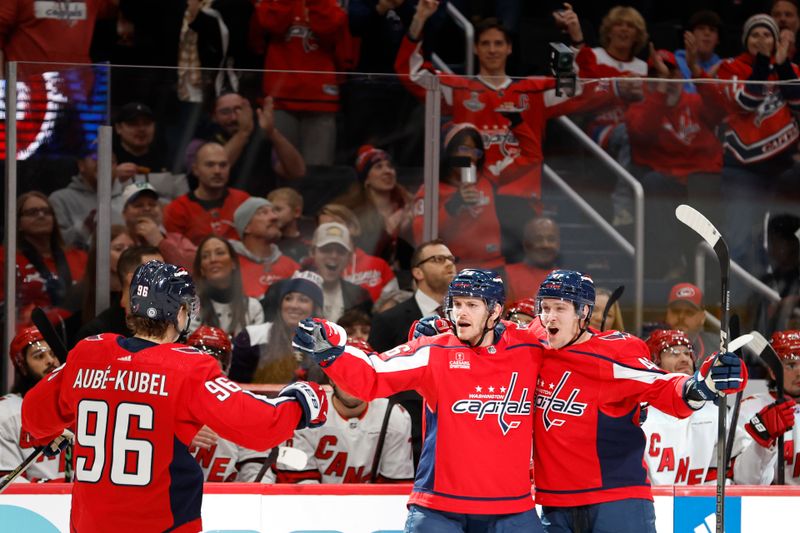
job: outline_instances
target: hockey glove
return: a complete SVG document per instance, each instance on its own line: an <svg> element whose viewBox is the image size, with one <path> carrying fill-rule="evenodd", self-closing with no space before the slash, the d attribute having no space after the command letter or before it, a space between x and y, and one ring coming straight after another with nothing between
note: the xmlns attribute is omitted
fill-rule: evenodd
<svg viewBox="0 0 800 533"><path fill-rule="evenodd" d="M295 348L308 355L323 368L331 364L344 352L347 336L346 332L341 326L323 319L315 318L308 318L301 321L297 326L292 344Z"/></svg>
<svg viewBox="0 0 800 533"><path fill-rule="evenodd" d="M69 446L74 438L74 434L69 430L65 429L61 435L52 440L49 444L45 445L42 454L49 458L55 457Z"/></svg>
<svg viewBox="0 0 800 533"><path fill-rule="evenodd" d="M296 429L313 428L321 426L326 422L328 407L327 395L317 383L298 381L287 386L279 392L279 397L290 397L295 399L301 407L303 413Z"/></svg>
<svg viewBox="0 0 800 533"><path fill-rule="evenodd" d="M774 444L775 439L793 427L795 418L794 413L795 403L792 399L784 398L764 407L745 424L745 428L748 434L761 446L767 448Z"/></svg>
<svg viewBox="0 0 800 533"><path fill-rule="evenodd" d="M435 336L444 333L453 331L453 325L448 319L435 315L430 315L415 321L412 325L409 334L409 341L421 337Z"/></svg>
<svg viewBox="0 0 800 533"><path fill-rule="evenodd" d="M684 399L691 401L715 401L721 393L728 394L735 393L745 388L747 381L747 370L743 361L730 351L725 353L709 356L695 373L684 385Z"/></svg>

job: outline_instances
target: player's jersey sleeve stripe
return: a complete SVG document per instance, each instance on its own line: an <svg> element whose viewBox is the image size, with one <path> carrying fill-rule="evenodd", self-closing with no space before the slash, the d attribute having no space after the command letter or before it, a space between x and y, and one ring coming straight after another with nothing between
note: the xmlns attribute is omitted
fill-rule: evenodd
<svg viewBox="0 0 800 533"><path fill-rule="evenodd" d="M638 369L615 363L612 366L613 375L615 379L628 379L644 383L651 384L659 380L669 380L681 374L672 374L656 373L652 371L643 369Z"/></svg>
<svg viewBox="0 0 800 533"><path fill-rule="evenodd" d="M430 346L422 346L409 356L398 356L387 359L383 359L378 356L371 356L370 360L377 373L395 372L420 368L427 366L429 362L430 354Z"/></svg>
<svg viewBox="0 0 800 533"><path fill-rule="evenodd" d="M570 350L569 353L584 355L604 360L612 364L612 365L622 367L641 372L652 373L658 375L667 375L664 371L657 367L651 368L634 367L620 362L612 358L607 357L591 352L586 352L575 350Z"/></svg>

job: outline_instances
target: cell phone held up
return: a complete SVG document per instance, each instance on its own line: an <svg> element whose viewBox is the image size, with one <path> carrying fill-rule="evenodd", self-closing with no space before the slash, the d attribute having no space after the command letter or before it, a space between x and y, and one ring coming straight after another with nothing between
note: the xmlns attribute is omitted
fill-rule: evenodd
<svg viewBox="0 0 800 533"><path fill-rule="evenodd" d="M454 167L459 168L461 181L461 185L475 184L477 181L477 169L469 157L463 157L459 156L452 158L452 163Z"/></svg>

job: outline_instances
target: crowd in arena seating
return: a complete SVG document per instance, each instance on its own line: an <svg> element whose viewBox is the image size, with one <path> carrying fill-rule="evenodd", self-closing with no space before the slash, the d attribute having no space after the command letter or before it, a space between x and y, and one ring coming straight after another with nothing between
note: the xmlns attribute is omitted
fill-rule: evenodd
<svg viewBox="0 0 800 533"><path fill-rule="evenodd" d="M291 349L292 331L307 316L339 322L358 346L383 352L405 342L414 319L440 313L448 284L460 267L492 268L504 276L509 320L535 320L535 289L551 269L584 267L563 262L561 228L572 223L551 201L542 182L546 131L551 118L567 115L641 183L645 193L646 279L667 285L650 316L650 330L682 330L695 363L716 349L719 334L706 329L706 308L712 311L718 302L689 281L696 242L673 216L675 206L687 202L705 213L730 241L732 258L779 295L779 301L747 292L738 309L746 326L767 335L800 328L800 152L800 67L798 1L698 3L693 9L646 4L642 10L607 2L503 3L450 1L475 23L476 76L457 75L431 59L434 51L455 70L462 69L444 4L436 0L349 0L191 0L167 3L142 0L87 0L60 4L54 15L40 16L32 0L14 0L0 5L0 77L4 61L44 62L48 65L19 67L22 77L89 61L164 68L112 68L113 179L111 189L110 307L96 310L98 145L90 142L73 153L65 176L38 176L21 184L16 210L16 298L18 332L30 327L31 309L42 306L70 346L87 336L108 332L131 335L125 321L131 275L138 265L154 257L189 269L197 285L201 310L192 325L198 347L205 337L230 341L220 362L230 378L240 383L275 384L301 379L328 381L320 369ZM298 431L294 444L314 459L304 471L275 464L266 471L267 454L239 449L206 430L192 444L207 479L277 482L390 482L411 480L420 453L422 404L415 393L364 404L332 385L330 407L339 413L338 439L349 448L336 451L322 429ZM547 74L527 59L524 19L572 47L578 81L573 95L558 89L551 75L512 79L511 74ZM442 101L438 202L428 214L422 182L424 98L431 83L438 83ZM624 307L609 301L611 287L599 290L592 328L625 330ZM612 185L611 222L622 233L630 231L634 210L630 191L622 182ZM428 240L429 217L436 217L438 239ZM748 362L752 376L770 377L754 360ZM215 453L232 456L231 465L216 462ZM14 367L25 374L24 356Z"/></svg>

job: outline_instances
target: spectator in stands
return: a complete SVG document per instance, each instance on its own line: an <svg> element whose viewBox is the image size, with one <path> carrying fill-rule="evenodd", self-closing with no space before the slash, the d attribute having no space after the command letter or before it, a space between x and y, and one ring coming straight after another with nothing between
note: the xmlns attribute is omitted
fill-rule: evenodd
<svg viewBox="0 0 800 533"><path fill-rule="evenodd" d="M624 332L625 330L621 307L619 301L614 302L608 309L605 324L603 324L603 316L612 293L609 289L597 287L596 294L594 311L590 319L589 326L599 331L605 331L612 330Z"/></svg>
<svg viewBox="0 0 800 533"><path fill-rule="evenodd" d="M719 335L704 331L705 317L705 309L703 303L703 293L700 288L690 283L678 283L671 288L668 300L665 321L669 328L679 330L686 334L692 344L695 362L703 360L719 349Z"/></svg>
<svg viewBox="0 0 800 533"><path fill-rule="evenodd" d="M486 175L484 147L480 132L472 123L453 124L445 132L440 168L438 220L439 235L466 268L500 269L504 267L501 245L501 233L493 187ZM424 185L416 193L413 226L415 241L422 242L424 215Z"/></svg>
<svg viewBox="0 0 800 533"><path fill-rule="evenodd" d="M185 267L191 272L197 248L195 244L179 232L168 232L162 224L162 205L160 201L158 192L147 182L135 182L125 187L122 196L123 209L122 214L129 233L137 245L156 247L167 262Z"/></svg>
<svg viewBox="0 0 800 533"><path fill-rule="evenodd" d="M299 471L282 468L274 468L270 478L279 483L387 483L410 482L415 474L411 445L411 419L408 412L394 401L382 397L366 402L347 393L332 382L333 391L329 394L328 411L331 416L331 422L320 428L296 431L292 440L292 446L306 453L309 459L304 469ZM348 339L348 344L367 352L373 351L366 342L355 339Z"/></svg>
<svg viewBox="0 0 800 533"><path fill-rule="evenodd" d="M396 169L388 153L376 147L365 145L360 148L355 166L359 181L344 195L335 200L335 203L344 205L354 212L359 222L361 233L357 238L356 244L368 254L383 258L391 265L398 261L402 267L406 265L411 253L410 236L411 208L412 204L411 195L403 186L398 183Z"/></svg>
<svg viewBox="0 0 800 533"><path fill-rule="evenodd" d="M114 125L115 136L113 149L118 164L130 163L136 166L148 169L147 171L139 171L135 173L163 172L167 170L168 164L164 143L154 143L156 132L155 116L150 107L142 103L136 102L130 102L121 107L115 118Z"/></svg>
<svg viewBox="0 0 800 533"><path fill-rule="evenodd" d="M397 79L388 76L380 77L363 77L348 76L345 104L345 124L348 141L357 146L368 144L386 146L390 139L397 137L399 129L406 125L416 102ZM401 42L409 26L415 10L415 2L408 0L352 0L346 4L349 17L349 28L353 36L361 40L360 52L355 72L394 74L394 62Z"/></svg>
<svg viewBox="0 0 800 533"><path fill-rule="evenodd" d="M87 337L103 333L113 333L125 336L132 336L133 334L127 326L126 319L129 309L129 290L133 275L137 267L151 260L165 261L158 249L150 246L133 246L121 253L117 265L117 274L120 285L120 299L116 303L112 301L110 307L102 311L91 320L83 325L77 333L72 343L73 347L77 342Z"/></svg>
<svg viewBox="0 0 800 533"><path fill-rule="evenodd" d="M542 216L533 219L528 222L524 229L523 249L525 254L523 262L506 265L506 288L510 301L531 297L535 297L537 288L548 274L557 267L560 253L560 228L554 219Z"/></svg>
<svg viewBox="0 0 800 533"><path fill-rule="evenodd" d="M62 364L36 327L30 326L21 330L10 343L9 354L13 368L14 380L10 393L0 398L0 476L4 477L8 473L14 470L26 459L36 452L30 443L33 439L26 433L21 432L21 407L23 398L32 387ZM52 457L42 456L29 467L22 475L24 479L30 482L45 481L64 481L64 453Z"/></svg>
<svg viewBox="0 0 800 533"><path fill-rule="evenodd" d="M624 116L630 142L632 162L644 189L645 209L645 228L660 228L649 236L645 262L645 271L648 279L680 279L687 273L689 261L694 251L693 233L675 218L674 211L677 205L688 203L701 210L713 221L718 217L722 163L722 147L714 130L725 118L724 112L705 97L712 88L707 85L697 88L701 93L684 91L684 84L655 81L644 86L644 99L630 104ZM669 51L656 49L650 44L651 73L656 79L682 79L675 56ZM686 37L686 57L690 64L697 64L697 47L689 33Z"/></svg>
<svg viewBox="0 0 800 533"><path fill-rule="evenodd" d="M298 358L293 349L291 343L293 332L300 320L313 316L320 317L323 300L322 286L323 280L317 273L309 271L298 272L291 279L282 281L272 289L277 292L276 315L267 323L249 326L234 339L234 349L230 377L238 382L273 383L286 383L297 377L297 372L308 368L311 364L304 362L302 356Z"/></svg>
<svg viewBox="0 0 800 533"><path fill-rule="evenodd" d="M777 24L780 31L780 37L790 42L788 54L794 64L800 61L796 44L797 34L800 29L800 18L798 15L798 5L797 0L772 0L772 4L770 14Z"/></svg>
<svg viewBox="0 0 800 533"><path fill-rule="evenodd" d="M126 226L115 224L110 228L110 257L109 266L110 272L109 283L110 297L109 306L118 306L121 296L121 290L122 286L117 269L119 258L124 251L136 244L129 234ZM83 286L83 305L81 311L81 325L94 318L97 312L95 304L97 289L97 274L96 270L97 252L97 236L95 232L92 239L88 255L86 274L81 282Z"/></svg>
<svg viewBox="0 0 800 533"><path fill-rule="evenodd" d="M378 299L373 307L373 312L377 314L385 312L406 301L413 297L414 295L413 291L398 289L385 294Z"/></svg>
<svg viewBox="0 0 800 533"><path fill-rule="evenodd" d="M800 218L794 214L782 213L770 217L767 227L767 253L769 265L769 272L761 277L761 281L780 295L780 302L771 302L758 293L753 294L748 301L747 309L752 312L751 327L766 336L772 335L773 332L790 328L797 319L794 315L800 301L800 246L796 233L800 228Z"/></svg>
<svg viewBox="0 0 800 533"><path fill-rule="evenodd" d="M366 313L359 309L354 309L346 312L342 315L337 323L344 328L349 339L361 340L366 342L369 336L371 327L371 317Z"/></svg>
<svg viewBox="0 0 800 533"><path fill-rule="evenodd" d="M230 242L215 236L208 236L200 243L193 264L194 278L200 305L200 313L192 324L192 329L205 325L222 329L229 335L234 336L243 330L246 326L263 323L264 319L263 309L257 299L248 296L243 289L242 272L239 256Z"/></svg>
<svg viewBox="0 0 800 533"><path fill-rule="evenodd" d="M338 204L326 204L318 212L318 223L339 222L347 227L354 242L354 251L344 273L344 279L365 289L369 292L372 299L376 301L384 294L398 289L398 281L389 264L382 258L367 254L362 248L356 245L362 230L361 226L355 214L345 206Z"/></svg>
<svg viewBox="0 0 800 533"><path fill-rule="evenodd" d="M456 275L456 258L441 239L422 243L417 247L412 258L413 267L411 272L416 285L414 296L384 312L374 315L368 341L377 351L382 352L407 342L410 327L414 321L425 316L443 312L441 309L449 284Z"/></svg>
<svg viewBox="0 0 800 533"><path fill-rule="evenodd" d="M196 244L208 235L213 234L230 239L239 239L233 220L235 211L250 195L246 192L228 186L230 167L224 147L217 142L209 142L199 147L191 170L198 180L198 185L196 189L174 200L166 207L164 215L164 224L168 231L181 233Z"/></svg>
<svg viewBox="0 0 800 533"><path fill-rule="evenodd" d="M538 315L536 308L536 302L534 297L526 297L508 306L505 319L523 326L531 323Z"/></svg>
<svg viewBox="0 0 800 533"><path fill-rule="evenodd" d="M278 218L278 222L281 233L281 237L277 244L282 253L299 263L303 261L308 255L311 231L306 235L301 228L302 215L304 202L302 195L295 189L287 187L283 187L271 191L266 198L273 204L273 208Z"/></svg>
<svg viewBox="0 0 800 533"><path fill-rule="evenodd" d="M97 194L97 153L93 147L77 160L78 173L72 177L70 183L65 187L57 190L50 194L49 199L54 211L63 238L66 244L77 248L88 249L95 226L98 201ZM112 223L118 224L122 223L121 213L122 187L118 180L112 178L111 191L111 203Z"/></svg>
<svg viewBox="0 0 800 533"><path fill-rule="evenodd" d="M702 10L693 14L689 20L686 33L692 34L691 38L684 34L684 40L690 39L694 42L696 50L696 63L707 73L714 75L721 58L714 52L719 42L719 30L722 24L720 17L716 12L708 10ZM682 75L686 79L692 79L693 75L687 59L687 48L675 50L675 59ZM696 88L690 82L684 85L684 92L695 92Z"/></svg>
<svg viewBox="0 0 800 533"><path fill-rule="evenodd" d="M51 310L62 319L66 319L79 309L82 300L73 286L84 277L87 258L86 252L69 246L65 246L50 203L47 197L39 191L31 191L20 195L17 199L16 212L17 216L16 287L16 304L18 312L18 326L28 325L32 309L37 306ZM6 272L5 255L0 260L0 271ZM6 297L4 286L0 290L0 302Z"/></svg>
<svg viewBox="0 0 800 533"><path fill-rule="evenodd" d="M302 157L295 147L275 126L273 106L273 98L265 97L263 105L254 112L250 103L246 98L234 92L228 92L217 97L210 123L201 129L187 148L187 168L191 166L197 148L205 142L212 141L220 143L225 149L231 166L232 186L245 190L255 196L264 196L277 186L278 178L293 179L302 177L306 171L305 164Z"/></svg>
<svg viewBox="0 0 800 533"><path fill-rule="evenodd" d="M731 258L739 262L750 271L758 271L757 251L760 228L767 210L775 210L775 205L794 192L798 175L794 165L796 142L800 136L796 115L800 110L800 85L788 83L775 85L733 83L717 86L717 102L728 112L727 127L723 139L724 154L722 177L722 198L727 211L723 231L731 249ZM787 81L796 80L800 71L788 58L789 39L779 37L779 30L774 20L769 15L760 14L749 17L743 28L742 41L745 51L737 57L723 61L716 74L721 80L774 81ZM695 77L707 76L698 67L692 69Z"/></svg>
<svg viewBox="0 0 800 533"><path fill-rule="evenodd" d="M289 257L282 254L276 243L281 235L278 223L278 217L271 203L264 198L250 197L237 208L234 214L234 223L241 240L231 241L232 246L240 256L241 272L245 294L251 297L258 298L262 297L273 283L279 280L288 278L299 269L299 264Z"/></svg>
<svg viewBox="0 0 800 533"><path fill-rule="evenodd" d="M333 165L336 142L335 115L339 108L339 78L336 73L352 67L352 42L347 27L347 15L335 0L310 0L306 2L260 2L256 8L257 22L268 37L264 68L268 71L264 75L264 95L274 97L276 126L301 153L307 165ZM312 71L308 72L286 72L282 71Z"/></svg>
<svg viewBox="0 0 800 533"><path fill-rule="evenodd" d="M116 2L104 0L71 4L53 4L46 9L40 9L40 4L33 0L18 0L13 2L4 2L0 9L0 78L4 78L5 63L15 61L51 63L40 67L26 66L21 73L30 72L32 68L44 71L52 70L54 63L73 63L88 64L92 62L89 56L89 52L96 19L113 16L116 8Z"/></svg>

